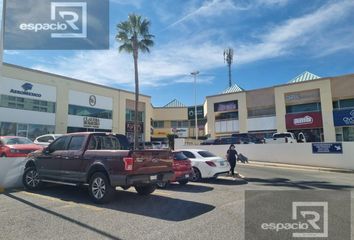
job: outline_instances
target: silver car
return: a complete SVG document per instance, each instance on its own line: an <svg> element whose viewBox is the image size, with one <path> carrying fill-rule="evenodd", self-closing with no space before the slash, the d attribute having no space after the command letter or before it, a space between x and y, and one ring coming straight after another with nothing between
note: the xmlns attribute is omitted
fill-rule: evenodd
<svg viewBox="0 0 354 240"><path fill-rule="evenodd" d="M37 137L34 141L35 144L43 146L47 146L56 139L60 137L61 136L63 135L61 134L48 134L44 135Z"/></svg>

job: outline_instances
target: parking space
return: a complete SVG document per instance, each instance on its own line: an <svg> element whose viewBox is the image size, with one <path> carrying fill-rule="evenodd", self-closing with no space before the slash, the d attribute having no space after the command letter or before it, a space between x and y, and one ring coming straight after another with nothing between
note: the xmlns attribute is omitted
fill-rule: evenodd
<svg viewBox="0 0 354 240"><path fill-rule="evenodd" d="M241 166L238 171L247 177L243 180L226 177L221 177L215 180L207 180L182 186L175 184L170 185L167 189L157 190L150 196L139 196L133 188L126 191L120 190L116 191L112 202L104 205L96 205L92 203L87 193L87 189L67 186L49 186L37 192L29 192L18 189L0 195L0 225L2 229L0 239L140 239L244 239L244 190L276 190L289 189L293 190L310 189L321 189L352 190L351 180L353 175L349 174L316 172L274 168L267 168L248 166Z"/></svg>

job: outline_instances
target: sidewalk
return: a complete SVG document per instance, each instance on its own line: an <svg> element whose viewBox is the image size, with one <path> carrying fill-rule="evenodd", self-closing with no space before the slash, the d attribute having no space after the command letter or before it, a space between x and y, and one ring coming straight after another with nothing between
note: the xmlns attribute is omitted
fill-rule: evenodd
<svg viewBox="0 0 354 240"><path fill-rule="evenodd" d="M312 166L299 165L282 163L267 162L253 161L249 161L249 166L256 166L269 167L273 167L284 168L301 170L318 171L332 172L343 173L349 173L354 174L354 170L346 169L330 168L326 167Z"/></svg>

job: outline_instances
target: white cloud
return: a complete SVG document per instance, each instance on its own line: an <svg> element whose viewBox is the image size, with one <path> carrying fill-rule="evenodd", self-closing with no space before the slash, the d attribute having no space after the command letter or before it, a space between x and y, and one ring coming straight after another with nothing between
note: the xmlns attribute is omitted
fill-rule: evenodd
<svg viewBox="0 0 354 240"><path fill-rule="evenodd" d="M280 25L268 29L268 33L259 36L259 40L258 43L242 44L237 48L236 52L238 52L238 63L242 64L264 59L272 58L284 55L291 52L296 48L305 46L308 47L318 47L317 37L321 36L322 32L328 30L327 28L338 21L342 20L350 14L351 14L354 9L354 2L349 0L326 5L315 11L298 18L291 19ZM338 40L338 36L326 33L327 37L326 42L335 45Z"/></svg>
<svg viewBox="0 0 354 240"><path fill-rule="evenodd" d="M122 5L131 5L137 8L141 8L141 6L143 2L143 0L110 0L111 2L112 3Z"/></svg>
<svg viewBox="0 0 354 240"><path fill-rule="evenodd" d="M237 8L233 1L231 0L211 0L209 1L205 1L201 6L196 9L191 10L188 14L182 17L173 23L166 28L170 28L175 26L183 22L191 20L197 17L205 17L218 16L222 14L223 12L230 11L237 9Z"/></svg>
<svg viewBox="0 0 354 240"><path fill-rule="evenodd" d="M328 46L327 55L344 49L337 43L340 39L347 44L345 50L349 47L354 48L351 37L341 38L336 35L327 34L328 29L336 22L345 19L354 9L354 1L342 1L323 6L315 11L294 19L290 19L278 25L268 28L266 32L259 34L257 40L253 42L239 43L221 42L217 43L212 39L218 33L211 31L181 40L177 40L163 45L155 45L150 55L141 55L139 61L139 72L141 84L147 86L157 86L192 81L188 74L192 71L198 70L202 73L209 72L216 68L224 66L223 55L223 48L231 45L235 50L235 63L239 65L292 54L300 48L306 49L310 52L321 50L321 46ZM79 52L72 57L66 58L58 58L50 65L36 65L35 68L93 82L109 85L120 84L132 88L134 74L131 56L123 53L119 54L116 48L106 51L99 51ZM211 82L213 78L200 76L200 81ZM344 30L337 34L344 35L348 32ZM319 41L319 36L327 36Z"/></svg>

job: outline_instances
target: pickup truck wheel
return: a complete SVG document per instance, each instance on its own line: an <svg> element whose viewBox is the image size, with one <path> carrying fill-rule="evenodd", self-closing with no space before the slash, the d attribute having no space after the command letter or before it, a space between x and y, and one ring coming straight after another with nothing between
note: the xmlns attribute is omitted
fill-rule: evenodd
<svg viewBox="0 0 354 240"><path fill-rule="evenodd" d="M135 188L139 195L148 195L154 192L156 188L156 185L151 184L149 185L139 186L135 186Z"/></svg>
<svg viewBox="0 0 354 240"><path fill-rule="evenodd" d="M41 183L38 172L37 171L35 167L30 167L26 169L23 175L23 183L24 187L28 190L37 190L41 187Z"/></svg>
<svg viewBox="0 0 354 240"><path fill-rule="evenodd" d="M109 202L113 194L114 190L114 189L110 184L108 180L108 179L104 173L99 172L92 175L92 176L89 183L89 193L94 202L100 204Z"/></svg>
<svg viewBox="0 0 354 240"><path fill-rule="evenodd" d="M182 180L178 181L180 185L185 185L190 181L186 180Z"/></svg>
<svg viewBox="0 0 354 240"><path fill-rule="evenodd" d="M198 169L194 167L193 168L193 174L194 172L192 179L193 182L200 181L202 177L200 172L199 169Z"/></svg>
<svg viewBox="0 0 354 240"><path fill-rule="evenodd" d="M157 187L162 189L167 187L168 186L168 182L158 181L156 185L157 185Z"/></svg>

